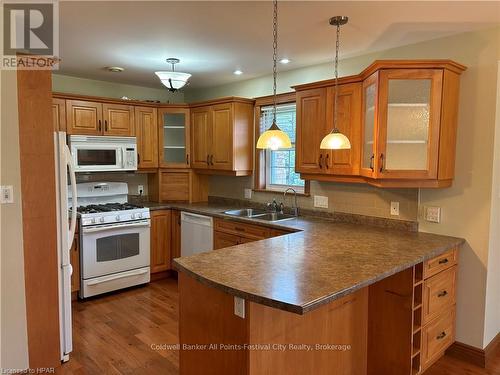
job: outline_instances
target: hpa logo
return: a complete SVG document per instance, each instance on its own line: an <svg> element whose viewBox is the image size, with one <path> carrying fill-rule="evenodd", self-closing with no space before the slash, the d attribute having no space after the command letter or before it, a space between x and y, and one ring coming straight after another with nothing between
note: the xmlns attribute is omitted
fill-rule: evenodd
<svg viewBox="0 0 500 375"><path fill-rule="evenodd" d="M10 56L15 55L20 52L40 56L53 56L57 54L57 24L58 8L56 2L35 2L31 3L27 2L3 2L3 26L4 24L3 53L4 56Z"/></svg>

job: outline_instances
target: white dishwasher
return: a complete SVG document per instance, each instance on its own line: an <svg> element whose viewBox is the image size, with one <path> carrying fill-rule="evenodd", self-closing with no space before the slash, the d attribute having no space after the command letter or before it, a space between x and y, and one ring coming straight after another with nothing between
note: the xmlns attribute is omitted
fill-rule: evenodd
<svg viewBox="0 0 500 375"><path fill-rule="evenodd" d="M185 212L181 212L181 256L187 256L207 251L213 250L213 218L211 217Z"/></svg>

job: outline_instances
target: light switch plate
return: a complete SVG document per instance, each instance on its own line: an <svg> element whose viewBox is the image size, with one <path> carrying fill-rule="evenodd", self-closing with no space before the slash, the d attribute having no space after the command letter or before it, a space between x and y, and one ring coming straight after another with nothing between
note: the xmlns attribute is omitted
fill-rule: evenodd
<svg viewBox="0 0 500 375"><path fill-rule="evenodd" d="M441 207L429 206L425 208L425 220L429 222L440 223L441 215Z"/></svg>
<svg viewBox="0 0 500 375"><path fill-rule="evenodd" d="M314 199L314 207L321 208L328 208L328 197L324 196L316 196L315 194Z"/></svg>
<svg viewBox="0 0 500 375"><path fill-rule="evenodd" d="M242 298L234 296L234 314L239 317L244 319L245 317L245 300Z"/></svg>
<svg viewBox="0 0 500 375"><path fill-rule="evenodd" d="M252 197L252 189L246 188L244 190L244 195L245 199L251 199Z"/></svg>
<svg viewBox="0 0 500 375"><path fill-rule="evenodd" d="M8 185L6 186L2 186L0 187L1 191L0 203L3 204L9 204L14 202L13 193L13 187L12 185Z"/></svg>
<svg viewBox="0 0 500 375"><path fill-rule="evenodd" d="M391 202L390 209L390 214L394 216L399 216L399 202Z"/></svg>

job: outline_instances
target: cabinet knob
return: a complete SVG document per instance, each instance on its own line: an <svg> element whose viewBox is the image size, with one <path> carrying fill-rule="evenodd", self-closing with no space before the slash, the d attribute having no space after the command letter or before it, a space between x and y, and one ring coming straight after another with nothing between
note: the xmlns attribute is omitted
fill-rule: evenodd
<svg viewBox="0 0 500 375"><path fill-rule="evenodd" d="M445 290L441 291L440 294L439 292L437 296L440 297L444 297L449 293Z"/></svg>
<svg viewBox="0 0 500 375"><path fill-rule="evenodd" d="M319 163L318 161L320 169L322 169L322 162L323 154L320 154L319 159Z"/></svg>
<svg viewBox="0 0 500 375"><path fill-rule="evenodd" d="M186 164L189 165L189 154L186 154Z"/></svg>
<svg viewBox="0 0 500 375"><path fill-rule="evenodd" d="M213 162L214 156L212 153L210 160L210 163L213 167L214 164Z"/></svg>
<svg viewBox="0 0 500 375"><path fill-rule="evenodd" d="M98 127L99 133L102 129L102 125L101 120L98 120Z"/></svg>
<svg viewBox="0 0 500 375"><path fill-rule="evenodd" d="M137 155L138 164L140 164L140 155L138 152Z"/></svg>
<svg viewBox="0 0 500 375"><path fill-rule="evenodd" d="M436 337L437 340L440 340L446 337L446 332L442 331L444 332L442 332L438 335Z"/></svg>
<svg viewBox="0 0 500 375"><path fill-rule="evenodd" d="M207 165L210 165L210 156L211 155L207 154L206 161Z"/></svg>
<svg viewBox="0 0 500 375"><path fill-rule="evenodd" d="M369 166L373 173L374 169L374 154L372 154L370 158L370 162Z"/></svg>
<svg viewBox="0 0 500 375"><path fill-rule="evenodd" d="M444 264L448 263L448 259L446 258L439 260L438 264L439 263L440 264Z"/></svg>
<svg viewBox="0 0 500 375"><path fill-rule="evenodd" d="M325 165L326 169L329 169L329 161L328 163L329 159L329 154L327 154L325 158Z"/></svg>
<svg viewBox="0 0 500 375"><path fill-rule="evenodd" d="M105 126L105 130L107 133L108 129L108 124L107 120L104 121Z"/></svg>
<svg viewBox="0 0 500 375"><path fill-rule="evenodd" d="M379 171L382 172L383 172L384 168L384 155L382 152L380 155L380 166Z"/></svg>

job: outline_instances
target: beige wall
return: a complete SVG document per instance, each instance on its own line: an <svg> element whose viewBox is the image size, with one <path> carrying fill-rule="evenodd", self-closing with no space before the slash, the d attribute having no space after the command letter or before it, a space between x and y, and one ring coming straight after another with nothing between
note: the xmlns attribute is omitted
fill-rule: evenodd
<svg viewBox="0 0 500 375"><path fill-rule="evenodd" d="M182 90L175 93L169 92L166 88L160 89L104 81L81 78L65 75L53 74L52 83L53 91L57 92L114 98L119 98L126 96L131 99L144 100L158 100L162 102L179 103L184 102L184 94Z"/></svg>
<svg viewBox="0 0 500 375"><path fill-rule="evenodd" d="M138 185L144 185L143 195L148 195L148 175L145 173L125 173L117 172L115 173L105 173L77 174L77 183L96 182L126 182L128 185L129 195L138 195Z"/></svg>
<svg viewBox="0 0 500 375"><path fill-rule="evenodd" d="M0 356L1 368L9 369L28 369L26 311L25 300L22 225L21 186L19 149L19 135L17 105L17 84L15 71L1 71L1 90L0 107L1 117L0 140L0 185L14 185L14 203L0 205L0 257L1 261L0 280L1 297L0 306L1 316L0 335L1 349Z"/></svg>
<svg viewBox="0 0 500 375"><path fill-rule="evenodd" d="M468 241L460 253L459 283L457 317L457 340L478 347L485 347L490 337L498 332L498 327L489 326L485 328L486 303L491 293L497 292L496 288L486 289L487 269L491 275L500 272L498 263L488 264L489 241L495 120L497 69L500 29L496 28L438 39L343 60L340 66L342 75L357 73L376 59L418 59L435 58L452 59L469 67L462 77L461 85L457 148L457 162L453 187L445 189L422 189L419 193L420 205L419 210L428 205L442 206L442 221L438 225L419 219L420 230L463 237ZM361 188L355 185L312 183L313 195L320 192L329 196L334 209L357 213L367 212L367 206L358 204L366 198L367 204L383 207L373 213L378 216L387 215L389 200L395 197L390 191L367 187ZM237 95L249 97L271 94L271 84L270 75L256 79L206 90L191 90L185 93L187 101L199 100L222 96ZM332 77L332 67L328 64L281 73L278 79L280 92L290 91L288 86ZM216 195L232 194L241 196L243 187L251 186L251 178L230 178L212 177L209 194ZM414 208L418 198L411 190L406 193L396 191L395 196L410 207L401 217L417 218L417 212ZM302 206L310 206L310 200L301 199ZM268 199L256 194L255 200Z"/></svg>

